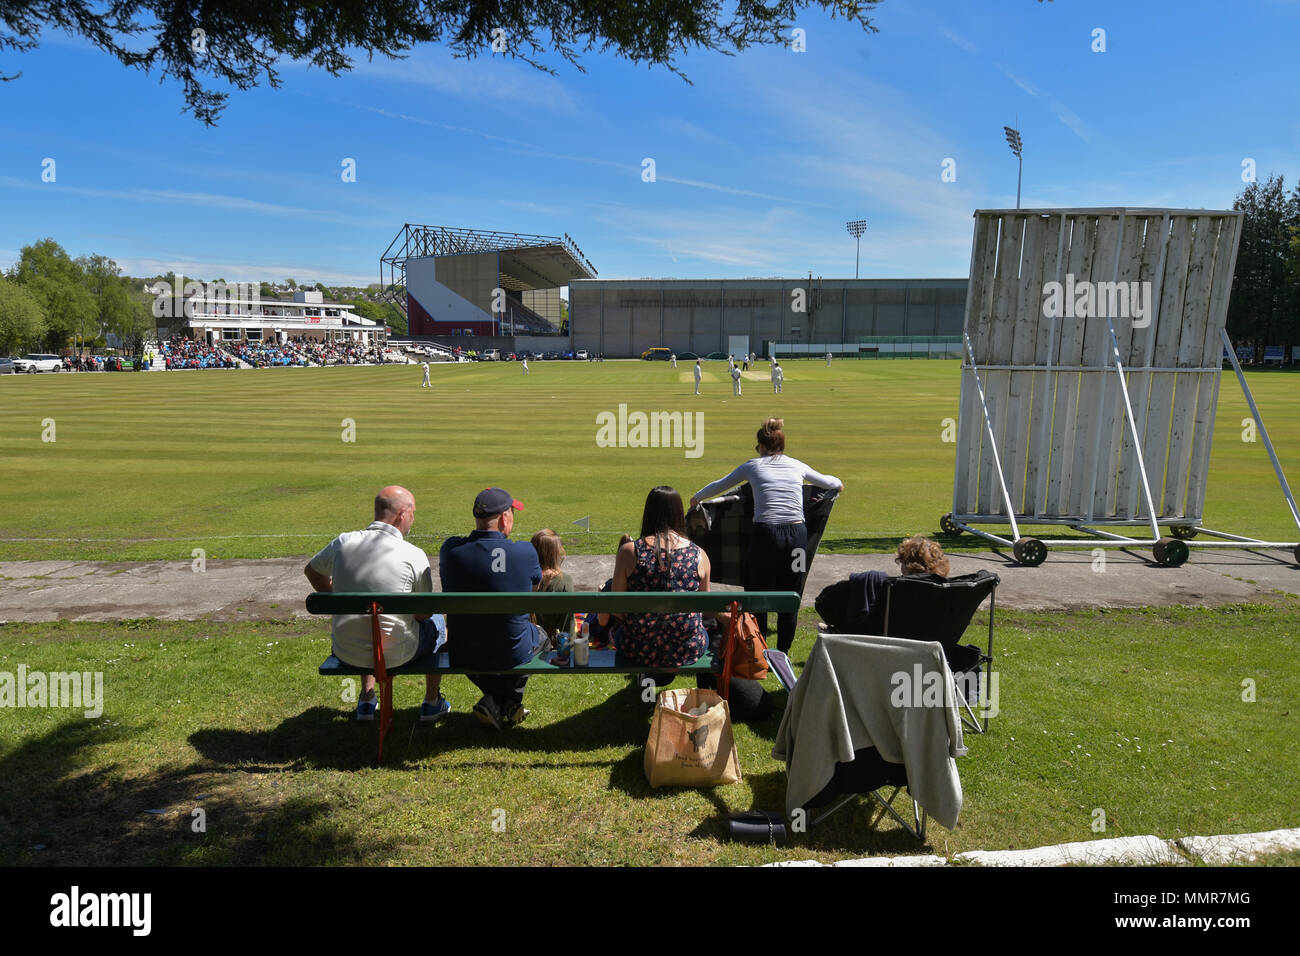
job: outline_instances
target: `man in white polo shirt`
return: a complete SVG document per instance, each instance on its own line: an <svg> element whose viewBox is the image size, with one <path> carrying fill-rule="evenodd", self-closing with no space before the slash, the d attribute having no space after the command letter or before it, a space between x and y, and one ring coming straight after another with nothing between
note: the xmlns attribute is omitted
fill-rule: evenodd
<svg viewBox="0 0 1300 956"><path fill-rule="evenodd" d="M413 495L402 486L384 487L374 499L374 521L364 530L341 534L311 559L304 571L316 592L432 592L432 571L424 550L403 540L413 524L415 506ZM432 620L416 615L380 614L386 667L395 667L436 652L444 629L439 615ZM332 625L333 654L343 662L358 667L374 667L374 658L370 615L334 615ZM420 709L420 720L438 721L450 712L450 703L440 695L440 675L426 674L426 695ZM376 708L375 678L373 673L364 675L356 712L357 720L373 720Z"/></svg>

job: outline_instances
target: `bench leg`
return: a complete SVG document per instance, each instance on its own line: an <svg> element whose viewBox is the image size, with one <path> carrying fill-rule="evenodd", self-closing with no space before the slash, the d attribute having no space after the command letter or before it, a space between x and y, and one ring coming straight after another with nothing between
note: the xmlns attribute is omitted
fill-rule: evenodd
<svg viewBox="0 0 1300 956"><path fill-rule="evenodd" d="M377 762L382 764L384 742L392 722L392 681L387 673L383 649L382 633L379 622L380 607L376 602L371 602L372 634L372 644L375 667L375 673L380 701L380 724Z"/></svg>
<svg viewBox="0 0 1300 956"><path fill-rule="evenodd" d="M389 678L378 683L380 703L379 737L377 762L382 763L384 743L393 719L392 694L392 679Z"/></svg>

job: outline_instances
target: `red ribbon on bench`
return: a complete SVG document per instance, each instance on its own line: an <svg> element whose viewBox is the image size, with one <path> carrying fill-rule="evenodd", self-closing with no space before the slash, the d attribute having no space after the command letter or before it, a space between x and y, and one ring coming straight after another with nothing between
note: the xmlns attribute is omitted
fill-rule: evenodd
<svg viewBox="0 0 1300 956"><path fill-rule="evenodd" d="M724 663L722 673L718 683L718 693L725 700L729 700L729 686L732 675L734 651L736 646L741 612L738 601L733 601L729 607L730 615L724 645Z"/></svg>
<svg viewBox="0 0 1300 956"><path fill-rule="evenodd" d="M374 661L374 671L380 698L380 719L378 757L378 762L382 762L384 741L392 721L392 683L387 673L383 648L383 636L379 621L380 607L377 602L371 602L372 634L372 642Z"/></svg>

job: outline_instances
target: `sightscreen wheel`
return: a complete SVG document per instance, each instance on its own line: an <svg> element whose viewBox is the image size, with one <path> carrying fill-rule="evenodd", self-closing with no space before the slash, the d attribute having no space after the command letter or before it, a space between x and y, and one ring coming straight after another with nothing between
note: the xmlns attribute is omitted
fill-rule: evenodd
<svg viewBox="0 0 1300 956"><path fill-rule="evenodd" d="M1188 547L1182 540L1172 537L1163 537L1156 542L1153 550L1156 561L1167 567L1179 567L1188 559L1189 553Z"/></svg>
<svg viewBox="0 0 1300 956"><path fill-rule="evenodd" d="M1195 527L1183 525L1177 526L1170 526L1169 530L1173 537L1183 540L1189 540L1196 537L1199 532Z"/></svg>
<svg viewBox="0 0 1300 956"><path fill-rule="evenodd" d="M1035 567L1040 565L1045 561L1048 551L1047 547L1041 540L1034 538L1020 538L1013 544L1013 554L1017 561L1022 565L1029 567Z"/></svg>
<svg viewBox="0 0 1300 956"><path fill-rule="evenodd" d="M1300 565L1300 543L1295 548L1293 552L1297 565Z"/></svg>
<svg viewBox="0 0 1300 956"><path fill-rule="evenodd" d="M957 523L952 512L944 514L940 520L940 529L943 534L954 537L958 536L962 533L962 529Z"/></svg>

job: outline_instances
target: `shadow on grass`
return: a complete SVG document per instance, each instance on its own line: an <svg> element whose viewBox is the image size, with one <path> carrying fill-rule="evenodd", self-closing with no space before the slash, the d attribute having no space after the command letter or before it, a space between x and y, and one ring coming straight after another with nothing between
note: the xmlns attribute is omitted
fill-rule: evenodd
<svg viewBox="0 0 1300 956"><path fill-rule="evenodd" d="M420 723L415 708L397 710L385 744L383 768L401 770L420 765L433 757L464 750L474 750L473 766L492 765L480 752L490 750L542 755L535 766L553 767L607 765L609 760L569 761L546 759L550 756L643 745L648 731L651 709L631 690L613 693L596 705L544 726L522 726L499 733L482 725L470 712L455 712L439 724ZM272 730L206 729L193 733L188 740L209 762L250 772L280 772L286 769L355 770L375 766L378 741L378 723L358 723L348 713L333 708L313 707L283 721ZM509 766L528 766L510 759Z"/></svg>
<svg viewBox="0 0 1300 956"><path fill-rule="evenodd" d="M808 853L848 854L853 856L919 854L931 849L931 844L918 841L887 816L879 817L865 794L807 832L793 834L793 840L782 847L793 859ZM749 807L734 806L726 798L739 792L734 788L724 787L698 790L714 805L715 812L702 820L689 834L693 837L728 844L733 842L729 836L728 819L731 814L747 811L769 811L781 814L784 810L786 775L782 769L762 774L746 774L744 780L753 795ZM635 796L672 796L679 788L666 787L653 790L646 783L638 754L621 762L611 775L611 786ZM897 803L905 806L907 796L904 792ZM734 845L755 845L743 841ZM814 819L820 810L809 815Z"/></svg>
<svg viewBox="0 0 1300 956"><path fill-rule="evenodd" d="M920 854L931 848L931 843L918 841L886 815L877 814L872 808L876 806L864 794L806 832L796 834L784 848L797 856L800 851L836 854L871 855ZM752 804L745 810L784 812L786 778L785 771L777 770L764 774L746 776L753 795ZM690 835L729 844L728 817L732 810L720 800L713 798L718 807L718 814L704 820ZM900 806L906 805L908 795L904 791L896 802ZM822 810L810 813L810 819L815 819Z"/></svg>
<svg viewBox="0 0 1300 956"><path fill-rule="evenodd" d="M123 726L93 721L70 721L0 757L0 865L93 866L220 864L306 864L383 861L393 848L369 835L364 840L330 820L331 805L325 800L300 797L284 798L275 787L257 788L198 763L127 777L115 763L87 769L96 747L145 742L154 731L150 725Z"/></svg>

